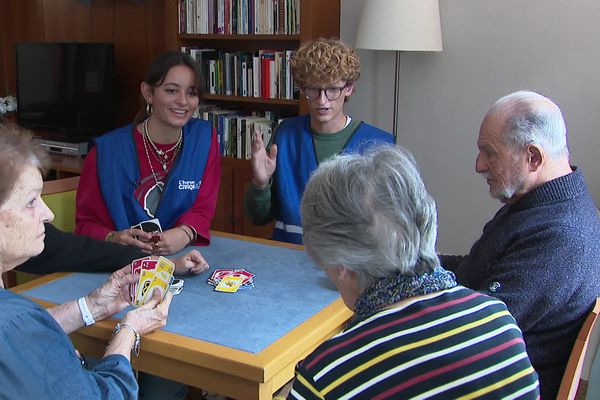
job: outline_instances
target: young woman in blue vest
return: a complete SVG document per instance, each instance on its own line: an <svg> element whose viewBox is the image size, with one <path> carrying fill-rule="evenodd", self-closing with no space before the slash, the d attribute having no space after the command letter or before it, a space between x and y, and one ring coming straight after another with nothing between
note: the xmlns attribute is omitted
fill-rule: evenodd
<svg viewBox="0 0 600 400"><path fill-rule="evenodd" d="M209 122L192 118L201 97L200 67L187 55L176 51L161 54L151 65L141 85L142 106L133 123L99 137L86 159L77 192L76 233L99 239L137 246L155 254L173 254L189 244L206 245L210 242L209 228L215 210L220 180L220 160L216 135ZM158 236L130 227L154 218L159 219L163 232Z"/></svg>
<svg viewBox="0 0 600 400"><path fill-rule="evenodd" d="M273 239L293 243L302 243L302 230L299 211L301 197L311 172L315 170L320 162L335 154L359 151L378 142L393 143L393 135L344 114L344 104L353 92L354 86L360 75L360 63L356 52L340 41L333 39L319 39L302 45L293 56L291 66L294 81L307 101L309 114L285 120L277 127L268 152L260 134L255 133L252 153L253 183L246 194L245 201L246 212L254 224L261 225L276 219Z"/></svg>

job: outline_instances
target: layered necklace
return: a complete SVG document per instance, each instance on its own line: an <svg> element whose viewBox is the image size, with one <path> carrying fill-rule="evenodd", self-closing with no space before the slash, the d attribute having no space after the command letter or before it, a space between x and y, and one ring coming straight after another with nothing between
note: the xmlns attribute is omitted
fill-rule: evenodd
<svg viewBox="0 0 600 400"><path fill-rule="evenodd" d="M181 147L183 140L183 133L181 128L180 131L178 140L172 147L166 150L162 150L153 142L148 129L148 124L149 118L144 120L142 127L142 132L144 148L151 171L152 174L158 188L162 192L164 186L164 182L158 180L157 176L154 170L150 156L150 152L160 164L165 172L170 169ZM150 147L153 151L148 151Z"/></svg>

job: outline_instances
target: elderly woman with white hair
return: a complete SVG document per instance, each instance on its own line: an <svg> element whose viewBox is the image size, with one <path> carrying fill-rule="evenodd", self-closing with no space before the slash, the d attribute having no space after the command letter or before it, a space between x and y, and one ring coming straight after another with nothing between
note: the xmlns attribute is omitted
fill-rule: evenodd
<svg viewBox="0 0 600 400"><path fill-rule="evenodd" d="M324 343L298 365L296 378L288 398L323 399L367 398L372 399L397 398L446 398L473 397L538 399L539 395L538 380L529 360L521 332L503 302L457 285L454 275L441 266L435 250L437 223L435 203L426 190L412 156L398 147L379 147L362 155L341 155L321 164L311 178L304 193L301 207L305 248L317 265L323 269L339 291L346 305L354 311L354 316L344 331Z"/></svg>
<svg viewBox="0 0 600 400"><path fill-rule="evenodd" d="M101 360L90 370L84 366L67 335L84 326L113 315L128 306L128 287L137 279L129 272L130 266L113 273L107 282L87 296L46 310L28 299L4 289L0 278L0 399L138 399L138 387L130 362L130 353L139 351L141 336L165 325L172 296L168 294L162 302L158 290L147 304L128 312L118 324ZM38 255L44 248L44 223L53 220L53 215L41 198L43 170L48 160L47 153L33 142L31 133L15 126L0 124L0 158L3 164L0 173L0 273L11 270L31 257Z"/></svg>

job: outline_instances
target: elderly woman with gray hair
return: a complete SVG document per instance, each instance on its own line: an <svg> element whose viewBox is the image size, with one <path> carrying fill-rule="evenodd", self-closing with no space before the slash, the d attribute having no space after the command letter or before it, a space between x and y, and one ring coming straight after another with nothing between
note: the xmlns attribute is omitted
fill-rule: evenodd
<svg viewBox="0 0 600 400"><path fill-rule="evenodd" d="M114 315L129 305L129 285L137 280L128 266L113 273L105 283L85 297L46 309L26 298L5 289L0 278L0 399L138 399L138 387L130 361L131 353L138 354L142 336L165 325L172 296L169 292L163 300L157 290L147 304L127 312L115 328L112 338L106 347L104 356L92 369L85 366L67 335L83 327ZM53 214L41 198L43 171L48 162L48 156L42 148L34 142L31 133L14 125L0 124L0 158L3 164L0 173L0 273L11 270L28 259L41 253L44 247L45 223L53 220Z"/></svg>
<svg viewBox="0 0 600 400"><path fill-rule="evenodd" d="M503 302L457 285L454 275L441 266L435 250L437 223L435 203L426 190L412 156L399 147L377 147L362 155L339 155L321 164L311 178L304 193L301 207L305 248L317 265L323 269L339 291L346 305L354 311L354 316L344 331L323 344L298 365L296 378L288 398L325 399L366 398L373 399L396 398L446 398L473 397L538 399L539 395L538 380L529 360L521 332Z"/></svg>

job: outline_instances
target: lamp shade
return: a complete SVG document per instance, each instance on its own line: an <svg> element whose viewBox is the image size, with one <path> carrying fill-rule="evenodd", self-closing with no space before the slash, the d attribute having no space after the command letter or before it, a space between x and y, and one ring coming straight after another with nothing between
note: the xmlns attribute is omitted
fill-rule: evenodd
<svg viewBox="0 0 600 400"><path fill-rule="evenodd" d="M439 6L438 0L364 0L363 7L355 47L365 49L407 51L442 51L442 45Z"/></svg>

